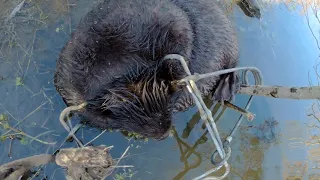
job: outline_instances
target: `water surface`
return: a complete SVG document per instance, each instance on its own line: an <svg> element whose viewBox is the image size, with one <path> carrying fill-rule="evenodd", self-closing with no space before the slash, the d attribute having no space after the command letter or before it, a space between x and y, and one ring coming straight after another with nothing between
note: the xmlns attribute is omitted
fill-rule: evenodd
<svg viewBox="0 0 320 180"><path fill-rule="evenodd" d="M18 14L9 23L1 27L0 82L0 114L6 115L11 126L33 136L46 133L38 138L47 142L57 142L56 146L52 147L26 138L20 141L14 140L12 146L12 158L8 158L9 140L3 141L0 145L0 164L24 157L47 152L52 153L63 141L67 134L58 121L59 114L65 106L53 85L53 74L57 57L60 51L79 21L98 1L68 1L69 7L61 0L27 2ZM306 123L317 125L315 121L306 115L307 107L311 105L313 101L301 101L255 97L250 110L256 114L256 119L251 122L245 120L232 141L232 155L229 161L233 170L227 179L285 179L291 177L306 179L317 171L317 167L313 164L317 159L317 146L311 146L311 135L317 134L308 127ZM236 28L240 47L240 66L254 66L260 69L263 75L265 85L301 86L309 86L309 74L315 84L316 78L313 67L319 54L316 42L310 31L304 16L295 11L289 11L284 4L273 4L263 7L261 20L246 17L236 5L229 15ZM201 128L201 123L197 124L186 139L183 135L187 123L191 120L195 122L199 119L196 108L191 108L188 112L175 114L174 119L178 137L169 138L164 141L140 141L128 140L119 133L113 132L106 133L96 140L93 145L113 145L112 157L120 157L127 147L131 145L130 154L121 164L135 165L127 175L134 174L130 179L191 179L212 168L209 158L214 150L210 139L193 150L191 149L204 132ZM223 137L229 133L240 114L228 108L218 123L218 127ZM47 165L41 172L38 178L48 177L48 179L64 179L64 170L54 165ZM86 127L76 134L87 142L99 134L98 130ZM0 5L2 11L10 12L18 2L14 1L9 3L2 1ZM249 96L237 95L236 104L240 106L244 106ZM180 151L180 147L184 151L189 150L192 155L186 159ZM317 29L317 22L310 14L312 28ZM75 147L75 143L65 143L62 147ZM117 174L124 173L123 169L117 169L112 178ZM7 131L2 129L1 134Z"/></svg>

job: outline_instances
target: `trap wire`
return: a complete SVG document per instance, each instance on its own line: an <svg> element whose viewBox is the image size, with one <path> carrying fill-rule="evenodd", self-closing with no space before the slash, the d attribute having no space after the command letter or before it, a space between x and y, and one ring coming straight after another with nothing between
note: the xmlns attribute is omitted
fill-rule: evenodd
<svg viewBox="0 0 320 180"><path fill-rule="evenodd" d="M224 105L230 108L235 109L241 114L236 124L229 135L228 135L223 143L221 139L216 124L213 119L211 111L206 106L199 90L197 87L195 82L202 79L229 73L237 71L242 71L242 80L241 85L249 85L248 78L247 76L249 71L254 75L255 85L262 85L262 76L260 70L254 67L244 67L232 68L213 72L204 74L194 74L192 75L184 58L184 57L178 54L169 54L164 57L163 60L168 60L168 59L181 61L180 62L188 76L178 81L178 83L185 83L189 93L191 94L199 111L201 118L204 122L212 140L215 146L216 150L211 157L211 162L215 167L210 170L199 176L194 178L193 180L198 180L202 179L207 180L221 180L228 176L230 170L230 166L227 162L231 155L231 149L230 144L233 138L234 134L240 125L243 119L244 114L249 120L253 120L255 115L249 112L248 110L252 102L253 96L251 95L246 105L244 110L226 101ZM77 106L71 106L66 108L61 112L59 120L62 125L68 132L68 137L73 137L76 141L79 147L84 147L88 144L84 145L76 136L75 131L80 128L77 126L73 128L66 123L70 118L65 118L73 111L78 111L84 108L88 103L83 103ZM222 168L224 166L226 170L222 176L217 177L208 175L215 172ZM216 158L219 154L221 161L217 163Z"/></svg>
<svg viewBox="0 0 320 180"><path fill-rule="evenodd" d="M162 59L165 60L171 59L174 60L179 60L184 69L188 76L179 81L186 83L187 88L189 92L192 96L199 111L201 119L205 122L207 129L214 144L217 150L212 154L211 161L214 166L216 167L193 179L195 180L206 179L206 180L213 179L220 180L224 179L228 175L230 171L230 167L227 161L231 155L231 151L230 144L232 140L232 137L240 125L243 118L243 114L246 114L248 119L251 120L254 118L254 114L247 111L251 104L253 96L251 95L246 105L245 109L245 113L241 113L241 114L235 126L223 144L221 139L216 125L213 119L211 111L208 109L203 100L201 94L196 85L195 82L201 79L220 75L242 70L242 80L241 84L245 85L249 85L248 78L248 71L252 72L255 80L255 85L262 85L262 77L261 73L258 68L252 67L242 67L227 69L205 74L196 74L192 75L185 60L182 55L174 54L169 54ZM225 165L225 171L223 175L219 177L209 176L210 174L219 170L219 169ZM219 155L222 160L219 162L215 162L216 156Z"/></svg>

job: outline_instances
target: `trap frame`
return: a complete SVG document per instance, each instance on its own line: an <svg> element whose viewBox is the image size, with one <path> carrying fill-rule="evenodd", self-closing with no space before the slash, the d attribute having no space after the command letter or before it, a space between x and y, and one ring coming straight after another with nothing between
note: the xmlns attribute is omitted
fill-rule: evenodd
<svg viewBox="0 0 320 180"><path fill-rule="evenodd" d="M223 142L218 131L216 124L213 119L212 113L205 104L200 92L197 87L195 82L202 79L229 73L237 71L242 71L242 78L240 82L242 86L249 85L248 78L247 76L249 71L253 74L256 86L262 85L262 76L260 70L255 67L240 67L227 69L204 74L198 74L196 73L192 75L184 58L184 57L178 54L169 54L164 57L163 60L178 60L182 65L184 70L187 74L186 77L178 81L179 84L185 84L189 92L192 96L199 111L201 119L205 123L206 127L215 146L216 150L211 157L211 162L215 167L209 170L203 174L197 177L193 178L193 180L201 180L199 179L208 180L221 180L228 176L230 172L230 166L227 162L231 155L231 149L230 144L233 138L234 133L235 133L242 122L244 115L250 121L254 119L255 115L248 111L252 101L253 96L251 95L244 109L238 107L227 101L222 102L223 105L240 112L240 116L237 122L234 127L230 133ZM67 138L72 137L74 138L79 147L85 147L88 143L84 145L76 136L75 133L81 126L79 124L72 128L71 124L68 125L66 121L70 122L68 117L71 111L76 111L80 110L88 104L85 102L77 106L71 106L64 109L61 113L59 118L60 122L69 134L68 134ZM223 175L218 177L208 175L215 172L222 168L224 166L226 170ZM218 154L220 158L220 161L216 160ZM91 143L97 137L90 141Z"/></svg>
<svg viewBox="0 0 320 180"><path fill-rule="evenodd" d="M213 119L211 112L205 104L201 96L201 94L196 85L195 82L202 79L214 76L216 76L242 70L242 80L241 84L245 85L249 84L247 75L248 71L251 71L254 77L255 81L255 85L262 85L262 76L260 70L254 67L243 67L227 69L205 74L196 74L192 75L183 56L176 54L170 54L162 58L165 60L170 59L175 60L179 60L184 70L188 76L179 81L179 83L186 83L187 88L189 92L192 96L199 111L201 118L204 122L212 140L217 150L212 154L211 159L212 164L216 166L210 170L199 176L194 178L193 180L198 180L203 179L207 180L212 179L220 180L224 179L228 175L230 171L230 167L227 161L231 155L231 149L230 144L232 140L232 137L240 125L243 119L244 114L249 120L253 120L255 115L249 112L248 110L251 104L253 96L251 95L246 106L244 110L230 103L226 102L228 107L235 109L241 113L241 114L236 124L231 132L227 137L223 144L220 137L216 124ZM210 174L219 170L219 169L225 166L226 170L224 174L219 177L209 176ZM222 160L218 162L215 160L218 154Z"/></svg>

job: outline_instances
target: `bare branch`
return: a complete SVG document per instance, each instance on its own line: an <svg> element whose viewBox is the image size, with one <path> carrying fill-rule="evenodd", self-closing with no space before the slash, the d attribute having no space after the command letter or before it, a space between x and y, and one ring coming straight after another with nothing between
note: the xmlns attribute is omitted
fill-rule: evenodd
<svg viewBox="0 0 320 180"><path fill-rule="evenodd" d="M292 87L272 86L250 86L244 85L246 86L241 86L240 90L237 92L240 94L244 94L258 96L264 96L276 98L293 99L319 99L320 95L320 86L302 87Z"/></svg>
<svg viewBox="0 0 320 180"><path fill-rule="evenodd" d="M23 6L25 2L25 0L24 0L16 6L12 11L8 17L7 16L6 22L10 20L12 18L17 14L17 11L18 13Z"/></svg>
<svg viewBox="0 0 320 180"><path fill-rule="evenodd" d="M5 164L1 166L0 167L0 179L11 180L15 179L19 179L26 171L34 167L50 163L50 162L54 162L54 156L53 156L49 154L40 154L42 155L37 155L21 159Z"/></svg>

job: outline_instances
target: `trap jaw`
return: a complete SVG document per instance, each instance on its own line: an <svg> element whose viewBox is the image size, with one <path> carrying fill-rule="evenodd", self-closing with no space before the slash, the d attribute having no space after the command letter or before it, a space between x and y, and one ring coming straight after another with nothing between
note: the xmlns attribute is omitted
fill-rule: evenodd
<svg viewBox="0 0 320 180"><path fill-rule="evenodd" d="M224 179L228 175L230 171L230 167L227 161L231 155L231 149L229 145L232 141L232 137L240 125L242 121L244 115L246 115L249 120L253 120L254 114L247 111L249 109L253 96L250 97L246 106L244 110L230 103L226 102L227 107L234 109L240 112L241 114L235 126L229 135L226 139L224 143L222 143L216 124L213 119L211 111L207 108L195 83L198 80L210 77L233 72L243 70L242 77L242 84L249 85L247 75L248 71L251 71L254 77L255 81L255 85L262 85L262 79L261 72L257 68L253 67L244 67L227 69L205 74L196 74L192 75L185 60L182 55L174 54L169 54L164 57L163 60L168 60L168 59L181 61L180 62L188 76L179 81L179 83L183 82L185 83L189 93L191 94L199 111L201 118L204 122L206 126L212 140L217 150L212 154L211 161L215 167L201 175L192 180L209 179L213 179L220 180ZM225 171L223 175L219 177L209 176L210 174L219 170L219 169L225 165ZM218 154L222 160L219 162L215 161Z"/></svg>

